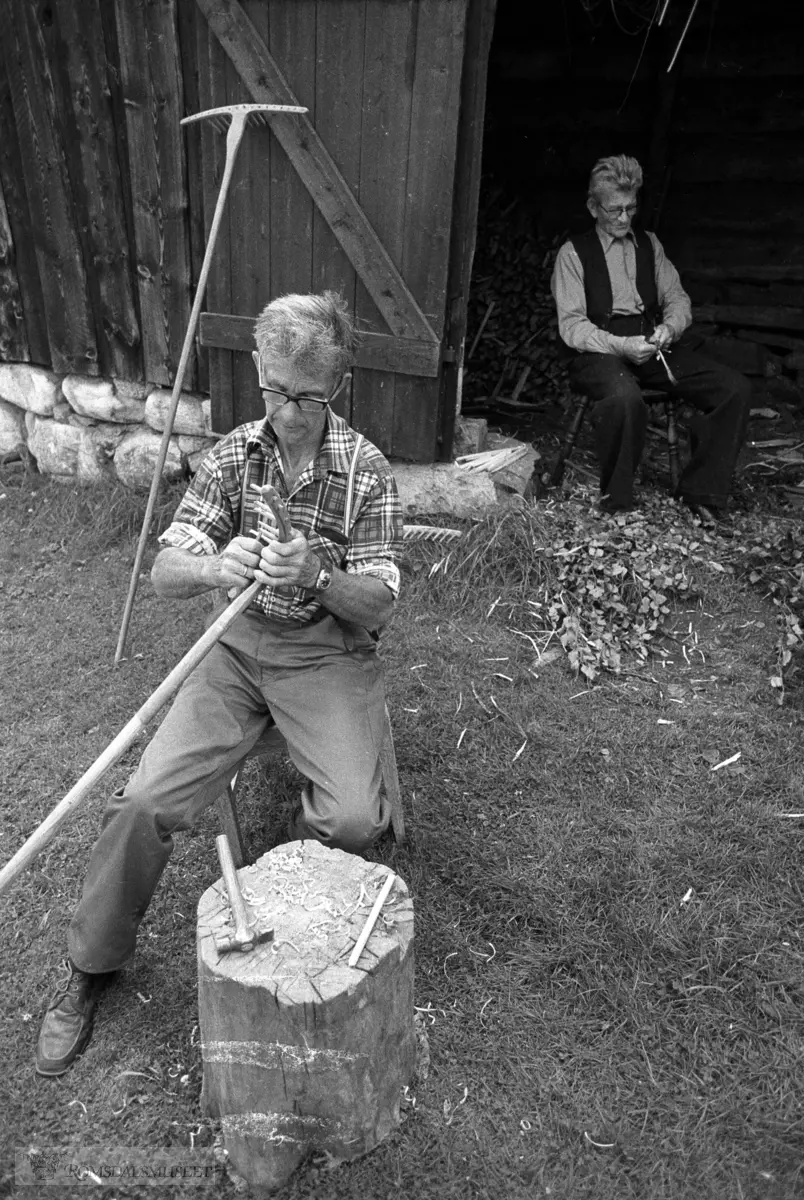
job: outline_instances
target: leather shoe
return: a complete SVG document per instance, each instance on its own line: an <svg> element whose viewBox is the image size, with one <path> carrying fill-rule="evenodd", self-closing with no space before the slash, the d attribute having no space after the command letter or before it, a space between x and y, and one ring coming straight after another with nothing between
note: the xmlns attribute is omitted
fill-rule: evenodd
<svg viewBox="0 0 804 1200"><path fill-rule="evenodd" d="M603 495L598 502L599 510L603 513L612 514L635 511L638 505L633 501L626 503L620 503L613 501L609 495Z"/></svg>
<svg viewBox="0 0 804 1200"><path fill-rule="evenodd" d="M61 982L48 1007L40 1032L36 1050L36 1070L38 1074L51 1077L65 1073L86 1047L91 1037L94 1011L100 989L107 976L83 972L69 960L68 965L69 973Z"/></svg>

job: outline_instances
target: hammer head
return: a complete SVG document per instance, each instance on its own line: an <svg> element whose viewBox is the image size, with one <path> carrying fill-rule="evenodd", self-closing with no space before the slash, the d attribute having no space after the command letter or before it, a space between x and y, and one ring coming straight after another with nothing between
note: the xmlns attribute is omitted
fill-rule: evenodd
<svg viewBox="0 0 804 1200"><path fill-rule="evenodd" d="M234 951L243 952L249 952L257 945L272 941L274 936L273 929L250 936L248 940L241 941L235 936L228 936L215 938L215 947L220 955Z"/></svg>

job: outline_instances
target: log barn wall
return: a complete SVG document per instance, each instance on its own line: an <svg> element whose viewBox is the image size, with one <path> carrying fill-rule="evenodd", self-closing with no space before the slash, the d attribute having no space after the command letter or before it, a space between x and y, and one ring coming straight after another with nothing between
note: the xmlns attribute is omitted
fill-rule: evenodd
<svg viewBox="0 0 804 1200"><path fill-rule="evenodd" d="M125 0L0 0L3 34L0 61L0 360L32 363L58 372L106 376L167 386L172 380L190 310L189 202L180 118L184 115L184 93L179 50L176 0L142 3ZM188 388L198 382L195 362L187 377Z"/></svg>
<svg viewBox="0 0 804 1200"><path fill-rule="evenodd" d="M251 359L251 321L272 295L336 286L352 304L365 335L350 387L339 396L336 408L392 457L428 462L451 453L475 214L485 71L495 0L0 0L4 34L0 44L0 364L144 386L142 397L173 384L224 166L227 140L207 124L182 128L182 116L232 103L301 103L309 109L292 130L277 118L269 129L250 128L238 155L184 389L212 396L212 427L219 434L263 412ZM14 395L40 379L21 373ZM464 71L465 46L476 58Z"/></svg>
<svg viewBox="0 0 804 1200"><path fill-rule="evenodd" d="M635 154L644 168L643 223L657 231L693 299L696 321L703 333L727 341L734 364L757 375L786 363L800 378L804 362L804 149L804 67L798 6L777 0L728 5L702 0L672 72L666 72L691 7L671 0L663 28L647 31L634 17L636 7L652 12L652 5L578 3L525 8L510 0L500 0L491 54L484 159L488 177L520 194L547 238L589 226L584 205L589 168L600 155L622 153Z"/></svg>

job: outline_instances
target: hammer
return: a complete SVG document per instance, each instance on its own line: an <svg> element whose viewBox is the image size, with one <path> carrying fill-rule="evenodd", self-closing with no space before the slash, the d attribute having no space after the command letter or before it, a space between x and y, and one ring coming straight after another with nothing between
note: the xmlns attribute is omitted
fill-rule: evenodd
<svg viewBox="0 0 804 1200"><path fill-rule="evenodd" d="M216 837L216 845L235 927L233 936L215 937L215 945L219 955L232 951L249 952L256 945L273 940L273 929L257 933L253 932L249 926L245 905L227 836L223 834Z"/></svg>

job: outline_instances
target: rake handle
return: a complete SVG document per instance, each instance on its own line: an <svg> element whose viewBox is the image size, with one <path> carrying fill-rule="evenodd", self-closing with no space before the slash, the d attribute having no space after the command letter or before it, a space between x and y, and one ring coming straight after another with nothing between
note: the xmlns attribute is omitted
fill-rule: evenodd
<svg viewBox="0 0 804 1200"><path fill-rule="evenodd" d="M169 407L151 482L147 504L133 565L114 661L117 666L124 656L129 626L163 468L166 459L182 388L198 322L213 254L223 214L237 154L248 119L255 110L255 106L243 105L196 114L189 120L197 120L213 115L231 114L231 119L227 132L225 165L194 300L175 378ZM261 111L294 112L307 112L305 108L285 106L259 106Z"/></svg>
<svg viewBox="0 0 804 1200"><path fill-rule="evenodd" d="M21 873L51 840L92 788L122 756L146 726L174 694L234 621L248 606L262 585L255 581L235 598L191 648L85 773L0 872L0 897L4 894Z"/></svg>
<svg viewBox="0 0 804 1200"><path fill-rule="evenodd" d="M245 114L234 114L227 135L225 170L219 192L198 284L175 378L169 407L151 483L148 499L133 566L125 608L114 659L116 666L124 655L129 625L159 487L183 385L187 365L192 348L212 258L237 153L245 126Z"/></svg>

